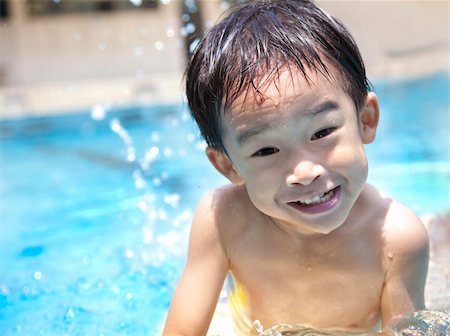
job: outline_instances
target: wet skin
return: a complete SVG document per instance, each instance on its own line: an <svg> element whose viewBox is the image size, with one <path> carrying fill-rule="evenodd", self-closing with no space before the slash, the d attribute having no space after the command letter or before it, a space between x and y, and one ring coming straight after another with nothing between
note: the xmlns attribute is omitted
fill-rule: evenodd
<svg viewBox="0 0 450 336"><path fill-rule="evenodd" d="M250 198L255 207L263 213L272 218L275 224L284 230L305 235L326 234L343 224L366 182L367 176L367 162L362 143L372 142L374 134L371 129L366 130L361 118L375 119L375 127L379 112L369 109L365 116L359 116L351 99L341 88L319 74L310 74L315 79L311 85L301 76L292 75L287 69L279 78L280 84L273 82L261 89L264 95L262 102L255 97L244 96L237 100L224 118L224 141L228 156L242 183L244 182ZM278 87L284 83L283 89Z"/></svg>
<svg viewBox="0 0 450 336"><path fill-rule="evenodd" d="M394 316L423 308L423 294L428 256L428 238L422 224L410 210L382 194L366 183L368 167L363 145L373 142L378 122L378 105L376 95L369 93L362 111L357 112L354 103L342 89L342 85L314 72L308 73L309 81L294 71L286 71L259 88L260 94L243 93L225 113L222 122L226 154L208 146L206 153L213 166L230 181L231 185L212 190L200 201L192 225L187 264L171 305L164 335L200 335L206 333L226 275L229 271L245 293L243 313L250 320L259 320L265 328L281 323L311 325L316 328L334 328L362 332L372 332L381 320L385 327Z"/></svg>
<svg viewBox="0 0 450 336"><path fill-rule="evenodd" d="M279 83L271 83L262 89L264 96L263 101L246 96L236 101L224 119L224 141L232 172L224 172L234 184L245 186L233 197L254 211L245 222L259 221L258 228L245 224L235 230L247 233L241 239L230 242L230 260L240 260L231 264L232 272L238 282L244 283L248 291L251 319L257 319L267 326L277 323L294 323L299 321L321 327L343 326L357 329L371 327L379 320L379 304L383 280L382 273L381 240L372 238L379 235L380 227L376 225L368 232L357 229L361 224L357 211L351 212L358 198L361 206L371 197L370 192L361 193L366 183L368 165L362 144L372 141L379 112L370 105L364 115L358 115L353 102L341 88L319 74L311 74L314 83L310 85L304 78L286 71L279 77ZM343 291L333 291L334 287L350 289ZM355 239L362 243L354 245L349 242ZM362 303L361 297L371 298Z"/></svg>

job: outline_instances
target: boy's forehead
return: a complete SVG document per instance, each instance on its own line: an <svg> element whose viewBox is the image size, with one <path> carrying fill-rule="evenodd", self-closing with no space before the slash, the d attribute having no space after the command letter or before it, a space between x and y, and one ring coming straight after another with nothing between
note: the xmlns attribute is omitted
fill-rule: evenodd
<svg viewBox="0 0 450 336"><path fill-rule="evenodd" d="M272 114L278 110L288 111L293 106L302 106L306 108L312 105L333 91L340 90L330 79L319 72L315 71L308 71L304 74L298 70L292 69L286 67L275 76L259 78L255 85L249 85L248 89L244 90L232 103L225 116L231 124L244 120L252 119Z"/></svg>

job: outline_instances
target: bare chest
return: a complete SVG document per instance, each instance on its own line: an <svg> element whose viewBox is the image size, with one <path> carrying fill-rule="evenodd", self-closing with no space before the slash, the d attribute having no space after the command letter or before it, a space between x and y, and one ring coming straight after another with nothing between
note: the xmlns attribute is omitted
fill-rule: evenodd
<svg viewBox="0 0 450 336"><path fill-rule="evenodd" d="M242 286L246 296L247 311L251 320L259 320L265 328L282 323L311 325L320 328L331 328L335 327L355 329L370 329L379 319L379 309L384 276L381 260L375 248L361 249L356 248L351 250L352 254L327 252L323 255L311 255L305 252L292 253L287 249L274 250L272 246L268 245L263 248L257 250L258 256L252 252L242 251L238 263L233 264L232 272L237 282Z"/></svg>

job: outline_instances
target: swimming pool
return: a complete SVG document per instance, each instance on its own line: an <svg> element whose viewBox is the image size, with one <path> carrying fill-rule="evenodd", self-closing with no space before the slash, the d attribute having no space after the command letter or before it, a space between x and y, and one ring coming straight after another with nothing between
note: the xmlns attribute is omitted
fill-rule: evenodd
<svg viewBox="0 0 450 336"><path fill-rule="evenodd" d="M117 109L97 104L92 110L63 116L4 120L0 123L0 219L0 329L3 335L109 335L113 334L130 335L158 334L172 294L183 267L190 221L197 201L206 189L226 182L209 164L203 152L204 146L185 107L180 105L139 106ZM449 124L448 73L438 73L425 78L395 82L385 81L375 83L383 114L376 143L367 147L370 164L369 179L422 215L430 213L441 213L449 209L450 183L448 128L442 126Z"/></svg>

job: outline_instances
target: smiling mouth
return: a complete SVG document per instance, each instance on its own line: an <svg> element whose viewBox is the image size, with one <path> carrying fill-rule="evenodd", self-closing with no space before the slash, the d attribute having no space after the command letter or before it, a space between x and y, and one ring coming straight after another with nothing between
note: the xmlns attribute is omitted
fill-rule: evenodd
<svg viewBox="0 0 450 336"><path fill-rule="evenodd" d="M307 198L287 203L298 210L306 212L317 213L326 211L332 208L337 203L339 196L340 192L340 188L339 186L322 194L320 194L310 198Z"/></svg>
<svg viewBox="0 0 450 336"><path fill-rule="evenodd" d="M318 204L327 202L334 196L336 187L333 189L320 195L317 195L312 198L311 198L300 200L293 202L299 205L316 205Z"/></svg>

